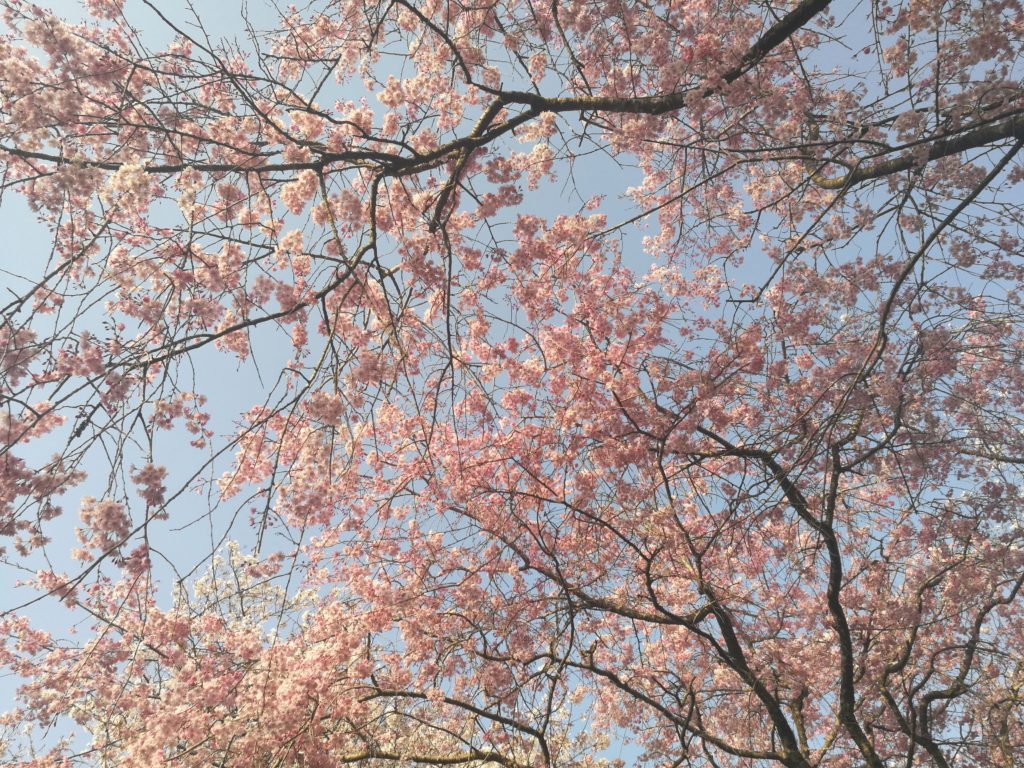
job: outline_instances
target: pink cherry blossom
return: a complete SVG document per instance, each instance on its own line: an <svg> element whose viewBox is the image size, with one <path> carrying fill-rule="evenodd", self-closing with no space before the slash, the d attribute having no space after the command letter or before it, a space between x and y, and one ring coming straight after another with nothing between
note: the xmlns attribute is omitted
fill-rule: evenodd
<svg viewBox="0 0 1024 768"><path fill-rule="evenodd" d="M230 35L172 4L89 0L79 22L20 0L0 0L0 159L10 244L0 302L0 551L9 597L0 611L0 660L13 705L0 719L0 763L15 766L394 766L846 768L1024 765L1024 314L1021 2L711 2L352 0L244 12Z"/></svg>

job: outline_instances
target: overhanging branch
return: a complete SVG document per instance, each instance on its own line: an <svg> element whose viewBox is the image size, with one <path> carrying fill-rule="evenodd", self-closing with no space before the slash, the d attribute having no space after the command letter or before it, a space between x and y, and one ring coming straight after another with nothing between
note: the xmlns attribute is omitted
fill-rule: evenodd
<svg viewBox="0 0 1024 768"><path fill-rule="evenodd" d="M1007 118L951 136L946 136L933 140L925 153L921 148L904 149L894 158L869 162L862 161L852 171L837 177L829 177L817 172L810 177L813 183L825 189L840 190L868 181L926 165L932 161L1008 139L1024 139L1024 114L1017 114Z"/></svg>

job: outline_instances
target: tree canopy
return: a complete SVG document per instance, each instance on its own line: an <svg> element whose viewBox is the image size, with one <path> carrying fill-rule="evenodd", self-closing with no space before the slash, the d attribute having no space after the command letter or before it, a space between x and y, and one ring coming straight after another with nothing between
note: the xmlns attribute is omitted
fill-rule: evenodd
<svg viewBox="0 0 1024 768"><path fill-rule="evenodd" d="M0 0L0 203L11 218L0 276L0 542L6 590L0 621L0 661L18 701L0 721L3 763L28 768L84 766L588 768L626 763L674 768L956 768L1024 765L1024 323L1023 8L1017 0L552 0L337 0L243 8L230 31L212 30L199 7L158 0L87 0L82 21L16 0ZM16 244L31 213L50 239Z"/></svg>

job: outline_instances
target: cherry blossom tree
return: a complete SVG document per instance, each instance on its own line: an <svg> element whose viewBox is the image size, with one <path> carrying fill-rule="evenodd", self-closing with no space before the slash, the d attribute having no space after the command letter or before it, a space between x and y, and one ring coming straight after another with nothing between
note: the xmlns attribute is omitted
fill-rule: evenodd
<svg viewBox="0 0 1024 768"><path fill-rule="evenodd" d="M17 0L0 0L0 160L5 210L26 203L50 236L50 248L7 249L0 337L0 531L6 575L20 582L5 598L0 659L19 692L0 724L8 766L479 766L580 768L620 764L813 768L1024 765L1024 325L1023 8L1017 0L715 0L335 0L242 13L231 35L215 35L189 6L156 0L89 0L82 24Z"/></svg>

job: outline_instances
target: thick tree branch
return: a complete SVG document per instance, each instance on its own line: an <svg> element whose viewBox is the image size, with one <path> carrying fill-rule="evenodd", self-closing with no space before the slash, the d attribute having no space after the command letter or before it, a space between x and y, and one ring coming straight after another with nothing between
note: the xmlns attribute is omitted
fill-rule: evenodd
<svg viewBox="0 0 1024 768"><path fill-rule="evenodd" d="M886 160L864 159L849 173L836 177L828 177L819 173L813 174L810 179L818 186L826 189L841 190L868 181L924 166L932 161L998 142L1014 139L1024 140L1024 114L1017 115L978 127L965 129L962 133L939 138L922 140L917 147L904 149L898 156Z"/></svg>

